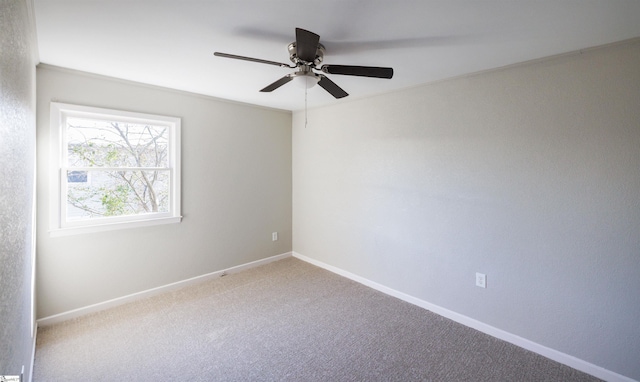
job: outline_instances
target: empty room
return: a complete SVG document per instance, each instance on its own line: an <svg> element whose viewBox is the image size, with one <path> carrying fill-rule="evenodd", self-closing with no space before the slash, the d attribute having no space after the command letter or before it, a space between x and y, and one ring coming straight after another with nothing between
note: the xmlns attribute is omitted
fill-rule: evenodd
<svg viewBox="0 0 640 382"><path fill-rule="evenodd" d="M503 1L499 0L345 1L272 0L148 1L3 0L0 6L0 316L0 381L640 381L640 2L633 0Z"/></svg>

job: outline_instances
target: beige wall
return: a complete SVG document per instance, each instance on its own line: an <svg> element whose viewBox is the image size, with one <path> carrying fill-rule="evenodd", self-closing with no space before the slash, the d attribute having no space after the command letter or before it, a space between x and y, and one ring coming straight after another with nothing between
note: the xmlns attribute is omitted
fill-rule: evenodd
<svg viewBox="0 0 640 382"><path fill-rule="evenodd" d="M640 42L636 41L440 82L377 97L342 102L337 105L310 110L306 129L302 112L293 114L293 251L601 367L640 380L640 211ZM488 289L475 287L475 272L487 273Z"/></svg>
<svg viewBox="0 0 640 382"><path fill-rule="evenodd" d="M42 318L113 299L291 251L291 113L218 100L212 98L147 86L40 65L37 71L38 213L38 317ZM182 117L182 213L184 217L182 223L53 238L48 234L49 188L49 105L51 101ZM279 232L279 240L272 243L271 232Z"/></svg>

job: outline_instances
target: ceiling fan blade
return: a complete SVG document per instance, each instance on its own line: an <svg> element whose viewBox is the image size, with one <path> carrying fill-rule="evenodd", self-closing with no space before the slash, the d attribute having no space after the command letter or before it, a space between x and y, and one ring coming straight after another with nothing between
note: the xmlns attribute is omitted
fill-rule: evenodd
<svg viewBox="0 0 640 382"><path fill-rule="evenodd" d="M324 65L320 68L323 72L333 74L359 76L389 79L393 77L393 69L386 67L373 67L359 66L337 65Z"/></svg>
<svg viewBox="0 0 640 382"><path fill-rule="evenodd" d="M286 75L280 79L260 90L260 92L270 92L274 90L291 81L294 78L290 75Z"/></svg>
<svg viewBox="0 0 640 382"><path fill-rule="evenodd" d="M242 60L260 63L272 65L289 68L296 68L287 64L271 61L254 58L236 55L218 52L214 52L215 56Z"/></svg>
<svg viewBox="0 0 640 382"><path fill-rule="evenodd" d="M346 92L336 84L324 75L319 74L321 78L318 84L336 98L339 99L348 96L348 93Z"/></svg>
<svg viewBox="0 0 640 382"><path fill-rule="evenodd" d="M296 28L296 41L297 57L302 60L312 64L315 59L317 50L319 42L320 36L314 33L300 28Z"/></svg>

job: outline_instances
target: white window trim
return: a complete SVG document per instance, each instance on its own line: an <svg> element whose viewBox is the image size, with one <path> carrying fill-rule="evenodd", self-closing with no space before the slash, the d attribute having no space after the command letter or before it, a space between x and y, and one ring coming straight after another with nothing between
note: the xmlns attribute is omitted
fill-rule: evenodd
<svg viewBox="0 0 640 382"><path fill-rule="evenodd" d="M87 233L174 223L178 223L182 220L181 211L181 197L180 150L181 118L138 113L54 102L52 102L50 112L50 195L49 199L50 207L50 236L54 237ZM62 170L65 158L66 149L63 145L65 137L66 116L87 116L91 118L98 118L102 117L111 120L122 120L165 125L170 127L170 145L169 162L171 182L170 199L170 210L165 213L144 214L122 217L110 217L71 223L65 221L63 212L66 207L66 189L63 191Z"/></svg>

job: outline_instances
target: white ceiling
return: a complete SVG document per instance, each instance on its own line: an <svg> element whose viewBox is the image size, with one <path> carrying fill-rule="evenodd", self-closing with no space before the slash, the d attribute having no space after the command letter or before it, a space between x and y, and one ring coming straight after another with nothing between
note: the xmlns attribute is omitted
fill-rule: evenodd
<svg viewBox="0 0 640 382"><path fill-rule="evenodd" d="M292 82L268 94L258 91L293 70L263 64L213 57L216 51L288 63L287 45L294 40L294 28L299 27L318 33L326 49L324 64L393 66L395 73L392 80L334 75L327 75L351 96L337 101L317 85L308 92L308 106L313 107L391 91L437 80L636 37L640 37L640 0L439 0L396 1L354 0L173 0L34 0L40 62L48 64L274 108L296 110L304 108L305 101L304 90Z"/></svg>

